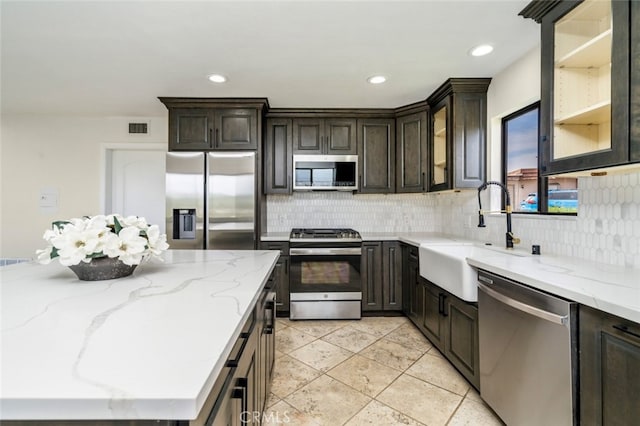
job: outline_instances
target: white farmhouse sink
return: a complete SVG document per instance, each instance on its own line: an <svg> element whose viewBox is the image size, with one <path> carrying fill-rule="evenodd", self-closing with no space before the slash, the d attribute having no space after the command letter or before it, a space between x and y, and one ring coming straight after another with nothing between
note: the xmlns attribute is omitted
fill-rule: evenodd
<svg viewBox="0 0 640 426"><path fill-rule="evenodd" d="M419 269L420 275L435 284L462 299L469 302L477 302L477 271L466 262L466 258L476 255L496 255L500 256L505 255L521 257L529 256L525 252L510 250L501 247L484 245L480 246L470 242L453 242L449 244L421 244L419 248Z"/></svg>
<svg viewBox="0 0 640 426"><path fill-rule="evenodd" d="M452 245L421 245L419 248L419 267L420 275L435 284L462 299L469 302L477 302L477 274L476 270L466 263L466 258L476 251L485 249L472 245L454 244Z"/></svg>

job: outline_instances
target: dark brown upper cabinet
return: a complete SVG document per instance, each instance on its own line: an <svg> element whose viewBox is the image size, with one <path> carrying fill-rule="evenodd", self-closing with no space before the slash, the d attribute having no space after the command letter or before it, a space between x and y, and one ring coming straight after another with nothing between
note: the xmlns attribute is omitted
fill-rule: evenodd
<svg viewBox="0 0 640 426"><path fill-rule="evenodd" d="M540 173L544 175L590 170L640 161L640 46L640 5L638 1L616 0L598 0L566 1L533 1L519 15L541 22L541 94L540 117Z"/></svg>
<svg viewBox="0 0 640 426"><path fill-rule="evenodd" d="M428 191L436 191L461 188L475 188L484 182L486 174L486 94L491 78L450 78L427 99L430 110L429 167L430 182Z"/></svg>
<svg viewBox="0 0 640 426"><path fill-rule="evenodd" d="M323 154L327 155L342 154L356 154L357 150L356 139L356 119L344 118L345 119L335 118L293 118L293 154Z"/></svg>
<svg viewBox="0 0 640 426"><path fill-rule="evenodd" d="M358 143L359 171L360 179L358 193L395 193L395 119L386 119L374 118L372 119L358 119L357 124L358 130L357 137Z"/></svg>
<svg viewBox="0 0 640 426"><path fill-rule="evenodd" d="M630 20L633 24L630 24L630 55L632 59L630 66L630 135L629 139L630 147L630 161L634 163L640 162L640 22L640 2L634 0L630 5Z"/></svg>
<svg viewBox="0 0 640 426"><path fill-rule="evenodd" d="M224 150L257 150L260 144L263 111L268 107L267 100L258 98L254 99L210 98L159 98L169 110L169 151L201 151Z"/></svg>
<svg viewBox="0 0 640 426"><path fill-rule="evenodd" d="M257 122L257 111L254 109L222 109L215 111L215 125L213 145L213 149L230 150L238 149L249 150L254 150L258 148L258 140L257 135L258 131Z"/></svg>
<svg viewBox="0 0 640 426"><path fill-rule="evenodd" d="M292 194L292 152L293 128L292 119L282 118L268 118L266 121L266 133L264 149L265 168L264 166L265 178L264 180L265 184L264 190L265 194Z"/></svg>
<svg viewBox="0 0 640 426"><path fill-rule="evenodd" d="M428 107L426 101L398 109L396 120L396 193L418 193L427 191L428 168L427 141Z"/></svg>

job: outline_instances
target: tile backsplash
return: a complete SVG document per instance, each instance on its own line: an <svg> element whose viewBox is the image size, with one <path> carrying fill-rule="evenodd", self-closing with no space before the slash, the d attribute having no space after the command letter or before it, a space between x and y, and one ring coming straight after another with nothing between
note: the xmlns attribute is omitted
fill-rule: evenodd
<svg viewBox="0 0 640 426"><path fill-rule="evenodd" d="M478 213L477 190L465 190L458 192L415 194L358 194L330 192L295 193L291 195L271 195L267 197L267 232L287 232L294 227L350 227L362 232L440 232L504 246L506 227L504 215L486 215L486 228L477 228ZM539 244L543 253L570 256L602 263L640 269L640 172L600 177L579 178L579 216L528 215L513 214L513 232L521 241L519 247L530 249L532 244ZM500 196L498 188L491 187L481 194L485 210L489 204L497 205Z"/></svg>

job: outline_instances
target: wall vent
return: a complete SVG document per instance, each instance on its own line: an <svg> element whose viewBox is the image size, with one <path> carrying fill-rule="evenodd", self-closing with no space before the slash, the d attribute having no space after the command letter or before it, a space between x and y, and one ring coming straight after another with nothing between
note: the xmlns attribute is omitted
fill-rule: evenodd
<svg viewBox="0 0 640 426"><path fill-rule="evenodd" d="M148 133L148 124L146 123L129 123L129 134L144 134Z"/></svg>

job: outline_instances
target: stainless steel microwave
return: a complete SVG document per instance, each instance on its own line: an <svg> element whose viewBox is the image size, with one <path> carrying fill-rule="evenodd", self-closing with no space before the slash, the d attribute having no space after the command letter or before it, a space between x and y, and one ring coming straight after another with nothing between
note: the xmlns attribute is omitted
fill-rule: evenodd
<svg viewBox="0 0 640 426"><path fill-rule="evenodd" d="M323 190L354 191L358 189L358 155L293 155L293 190L298 191Z"/></svg>

